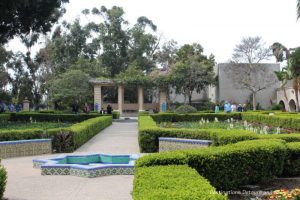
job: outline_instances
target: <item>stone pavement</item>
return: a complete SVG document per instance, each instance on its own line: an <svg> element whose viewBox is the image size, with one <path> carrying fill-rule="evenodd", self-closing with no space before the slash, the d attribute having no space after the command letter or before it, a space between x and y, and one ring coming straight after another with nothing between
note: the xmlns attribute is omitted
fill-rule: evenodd
<svg viewBox="0 0 300 200"><path fill-rule="evenodd" d="M56 155L45 155L41 156L25 157L5 159L1 161L8 171L8 180L4 197L10 200L127 200L132 199L131 195L133 179L132 175L109 176L94 178L83 178L71 176L40 176L40 169L34 169L32 166L32 158L39 158L52 157ZM137 135L137 123L122 123L114 122L113 125L105 129L73 153L103 153L118 153L122 154L131 153L138 153L139 151Z"/></svg>

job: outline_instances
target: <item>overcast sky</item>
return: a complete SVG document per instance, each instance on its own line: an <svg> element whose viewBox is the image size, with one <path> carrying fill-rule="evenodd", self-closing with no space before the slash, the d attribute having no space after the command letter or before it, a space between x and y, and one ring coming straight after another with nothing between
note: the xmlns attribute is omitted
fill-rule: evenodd
<svg viewBox="0 0 300 200"><path fill-rule="evenodd" d="M85 17L79 15L84 8L91 8L95 7L99 8L103 5L109 8L114 5L123 7L125 14L125 18L130 24L134 24L139 16L145 16L152 20L158 26L158 33L163 33L163 40L168 40L173 39L181 45L188 43L190 44L194 42L199 43L203 46L206 54L214 53L217 62L225 62L230 59L235 45L239 43L243 37L252 36L261 36L268 46L277 41L290 48L300 46L300 20L296 21L296 0L183 0L175 0L171 1L163 0L71 0L66 6L67 11L63 18L69 22L73 20L77 17L84 21Z"/></svg>

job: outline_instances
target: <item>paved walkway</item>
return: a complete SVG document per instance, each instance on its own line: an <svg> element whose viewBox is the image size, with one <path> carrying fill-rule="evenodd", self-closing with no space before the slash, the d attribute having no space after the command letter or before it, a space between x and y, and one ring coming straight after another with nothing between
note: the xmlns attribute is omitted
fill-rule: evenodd
<svg viewBox="0 0 300 200"><path fill-rule="evenodd" d="M42 157L50 157L54 155L49 155L47 156L21 157L19 158L3 159L2 163L6 168L8 172L8 181L5 194L3 195L10 200L90 200L127 200L132 199L131 194L132 188L133 176L110 176L94 178L90 179L71 176L40 176L40 169L34 169L32 166L32 159ZM76 151L75 153L93 152L114 153L138 153L139 151L137 137L137 123L118 123L114 122L113 125L105 129Z"/></svg>

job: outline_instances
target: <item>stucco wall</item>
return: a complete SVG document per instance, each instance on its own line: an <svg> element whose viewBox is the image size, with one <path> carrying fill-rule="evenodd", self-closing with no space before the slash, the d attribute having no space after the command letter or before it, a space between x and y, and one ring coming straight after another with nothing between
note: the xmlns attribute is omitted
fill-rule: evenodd
<svg viewBox="0 0 300 200"><path fill-rule="evenodd" d="M229 63L221 63L216 66L216 70L218 75L218 83L215 89L216 91L216 101L230 101L234 103L241 104L247 103L249 101L251 93L248 89L240 89L238 85L234 83L234 81L228 69ZM259 103L263 109L268 109L271 104L271 99L275 104L276 100L276 90L279 86L279 82L276 78L274 84L263 90L257 93L257 103ZM273 71L280 71L280 64L261 64L261 67L263 67L267 70L265 74L258 74L263 79L269 73L273 73Z"/></svg>

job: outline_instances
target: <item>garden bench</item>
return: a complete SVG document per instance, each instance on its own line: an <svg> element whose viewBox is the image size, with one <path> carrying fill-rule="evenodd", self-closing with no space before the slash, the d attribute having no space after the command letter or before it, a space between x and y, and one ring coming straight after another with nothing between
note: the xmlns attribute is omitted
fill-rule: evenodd
<svg viewBox="0 0 300 200"><path fill-rule="evenodd" d="M182 138L177 138L163 137L159 137L159 152L170 151L175 150L186 149L190 149L202 147L208 147L211 143L211 141L209 140L188 139Z"/></svg>

